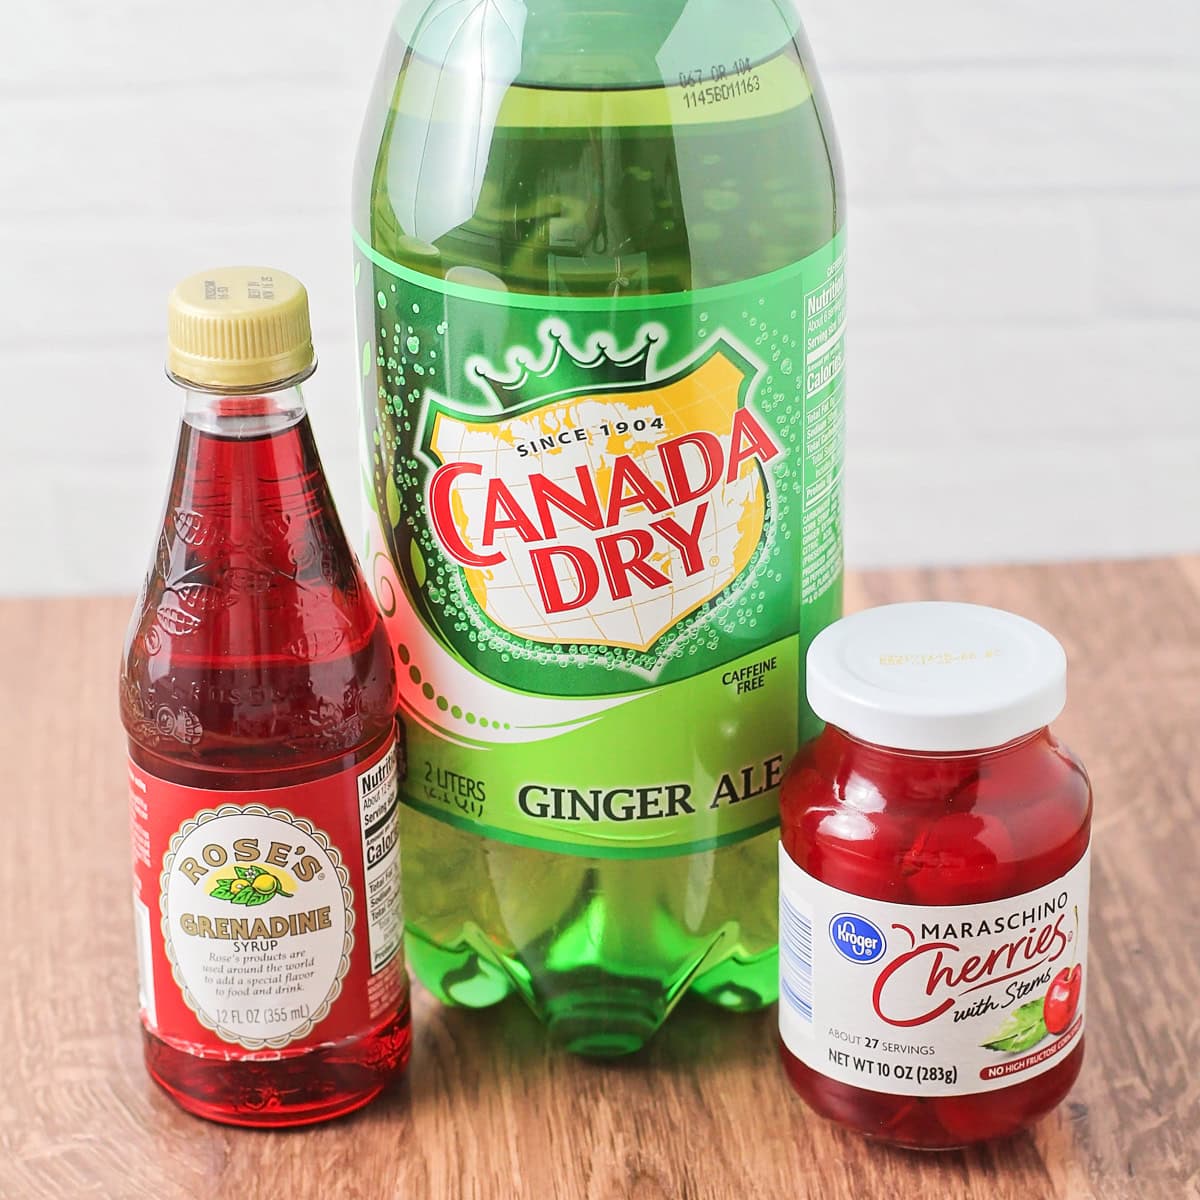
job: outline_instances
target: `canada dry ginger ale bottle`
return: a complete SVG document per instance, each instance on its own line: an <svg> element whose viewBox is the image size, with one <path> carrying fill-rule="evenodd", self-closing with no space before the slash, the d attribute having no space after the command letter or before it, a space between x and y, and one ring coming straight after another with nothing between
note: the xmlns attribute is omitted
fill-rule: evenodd
<svg viewBox="0 0 1200 1200"><path fill-rule="evenodd" d="M519 992L563 1044L583 1054L626 1054L645 1043L687 989L728 1010L755 1010L776 998L776 833L781 772L814 720L803 701L806 645L840 613L844 341L843 206L838 149L796 12L785 0L418 0L402 6L385 52L356 167L356 268L371 529L367 560L400 663L408 752L402 836L408 945L418 976L444 1002L480 1007Z"/></svg>

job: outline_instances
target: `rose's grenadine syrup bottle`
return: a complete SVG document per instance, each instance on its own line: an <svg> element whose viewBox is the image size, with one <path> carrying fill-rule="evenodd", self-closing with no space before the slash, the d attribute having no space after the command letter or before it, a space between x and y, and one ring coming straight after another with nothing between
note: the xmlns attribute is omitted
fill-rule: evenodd
<svg viewBox="0 0 1200 1200"><path fill-rule="evenodd" d="M403 962L396 805L398 768L396 667L378 613L340 524L316 450L299 385L315 369L306 292L284 273L255 268L214 270L184 281L171 296L168 373L187 393L178 451L157 550L129 628L121 679L121 713L128 736L135 917L145 1058L150 1075L185 1108L209 1119L240 1125L287 1126L328 1119L364 1105L404 1070L411 1049L408 986Z"/></svg>
<svg viewBox="0 0 1200 1200"><path fill-rule="evenodd" d="M780 900L782 1056L793 1086L814 1110L864 1134L914 1148L950 1148L1019 1131L1062 1101L1079 1073L1083 1055L1091 788L1083 767L1047 728L1065 703L1066 657L1059 643L1037 625L991 608L929 602L876 609L838 622L816 638L808 658L808 699L828 728L803 749L783 781Z"/></svg>

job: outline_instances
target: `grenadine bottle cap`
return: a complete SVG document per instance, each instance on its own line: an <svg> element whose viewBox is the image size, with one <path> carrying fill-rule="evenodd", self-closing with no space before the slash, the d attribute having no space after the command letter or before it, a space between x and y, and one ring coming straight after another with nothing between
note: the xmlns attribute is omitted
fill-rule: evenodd
<svg viewBox="0 0 1200 1200"><path fill-rule="evenodd" d="M859 739L891 748L927 752L979 750L998 746L1048 725L1061 713L1066 701L1066 654L1057 639L1032 621L1001 610L962 603L922 602L879 607L847 617L824 630L811 644L807 661L808 700L818 717Z"/></svg>
<svg viewBox="0 0 1200 1200"><path fill-rule="evenodd" d="M168 375L181 385L202 390L254 391L302 381L314 372L316 363L312 340L307 290L296 278L281 271L258 267L225 267L199 273L181 282L172 293L168 305Z"/></svg>

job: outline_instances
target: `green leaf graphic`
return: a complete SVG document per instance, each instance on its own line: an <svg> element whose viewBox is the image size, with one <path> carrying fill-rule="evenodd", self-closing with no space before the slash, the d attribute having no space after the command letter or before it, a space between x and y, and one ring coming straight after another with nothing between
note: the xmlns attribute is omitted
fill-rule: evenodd
<svg viewBox="0 0 1200 1200"><path fill-rule="evenodd" d="M410 543L410 561L416 581L419 587L424 587L427 577L426 565L415 537Z"/></svg>
<svg viewBox="0 0 1200 1200"><path fill-rule="evenodd" d="M252 899L257 894L252 887L246 887L233 896L232 903L243 905L249 905L257 902Z"/></svg>
<svg viewBox="0 0 1200 1200"><path fill-rule="evenodd" d="M991 1040L981 1043L985 1048L1002 1053L1017 1053L1030 1049L1044 1039L1048 1034L1043 1015L1044 997L1040 997L1021 1006L1010 1015Z"/></svg>
<svg viewBox="0 0 1200 1200"><path fill-rule="evenodd" d="M221 879L211 892L210 897L220 899L232 899L234 895L231 889L231 885L232 881L227 879Z"/></svg>
<svg viewBox="0 0 1200 1200"><path fill-rule="evenodd" d="M262 893L257 891L252 888L248 888L239 894L238 901L243 897L247 897L244 902L247 906L255 906L260 905L269 901L274 893L268 894Z"/></svg>
<svg viewBox="0 0 1200 1200"><path fill-rule="evenodd" d="M388 519L393 527L399 526L402 508L400 497L393 476L389 473L385 488L385 495Z"/></svg>

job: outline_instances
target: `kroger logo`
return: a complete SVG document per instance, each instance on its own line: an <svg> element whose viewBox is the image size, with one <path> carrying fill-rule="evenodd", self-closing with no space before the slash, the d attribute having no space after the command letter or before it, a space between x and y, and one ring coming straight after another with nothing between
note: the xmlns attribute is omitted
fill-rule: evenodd
<svg viewBox="0 0 1200 1200"><path fill-rule="evenodd" d="M854 963L873 963L882 957L886 948L886 941L882 932L870 921L858 915L843 913L832 918L829 928L830 937L834 946L843 957Z"/></svg>

